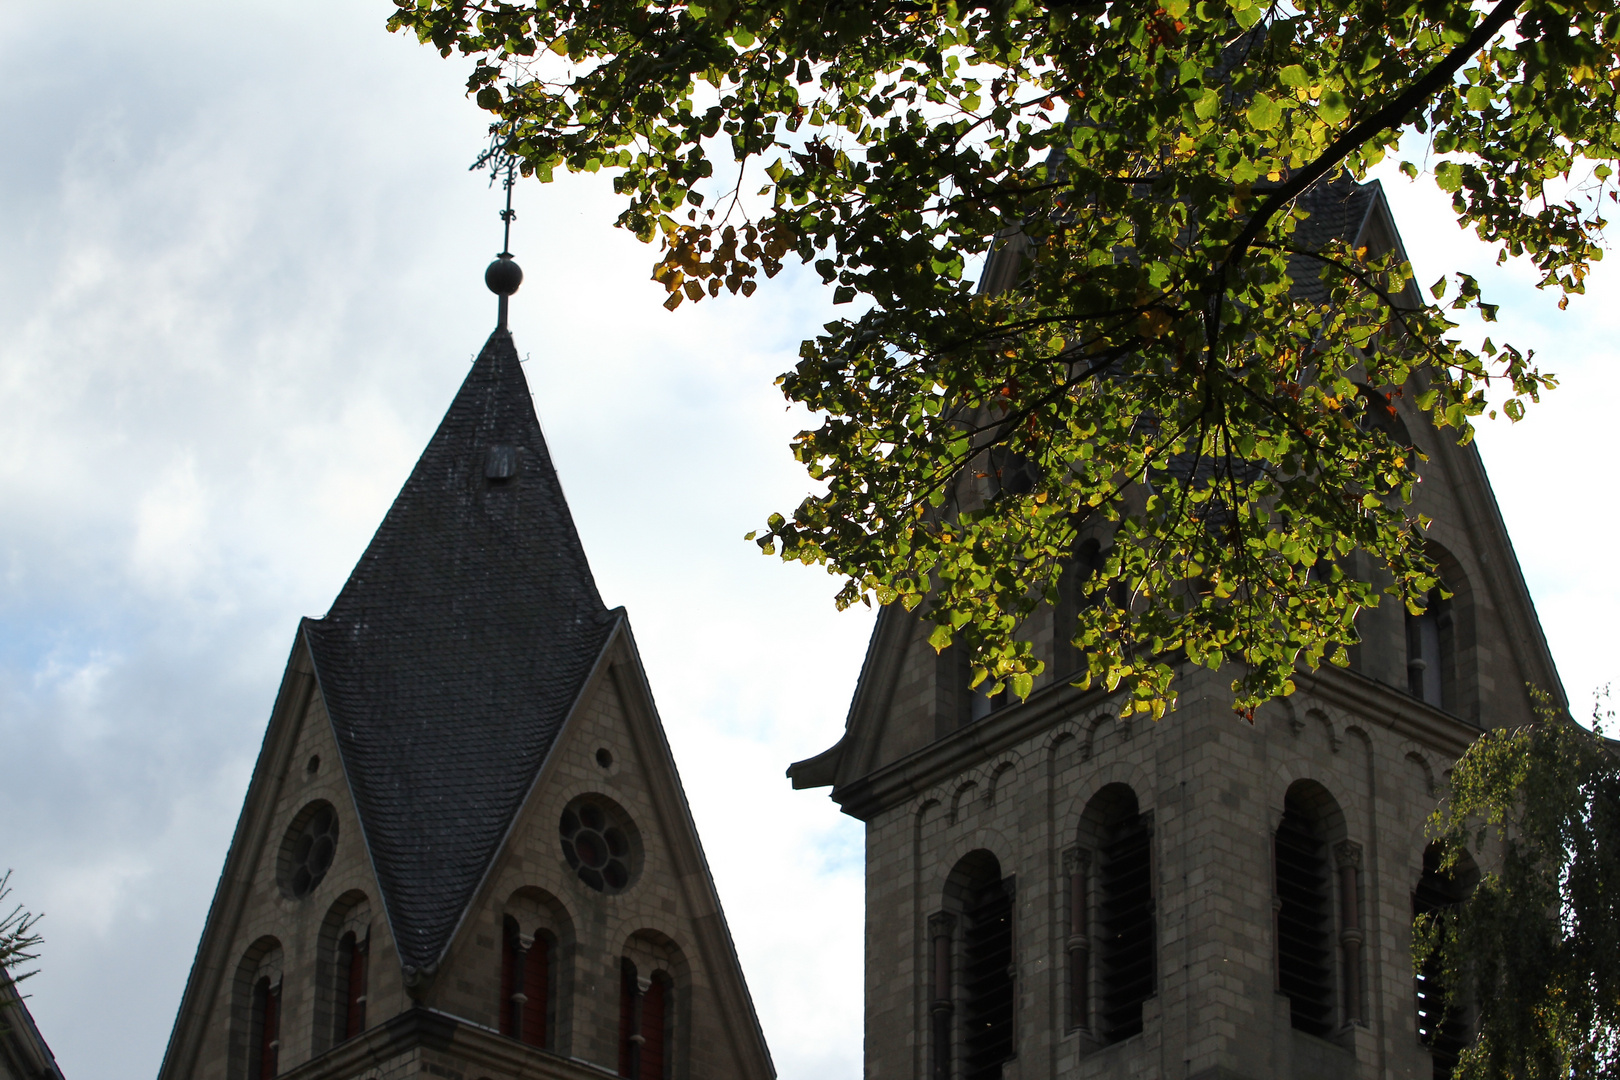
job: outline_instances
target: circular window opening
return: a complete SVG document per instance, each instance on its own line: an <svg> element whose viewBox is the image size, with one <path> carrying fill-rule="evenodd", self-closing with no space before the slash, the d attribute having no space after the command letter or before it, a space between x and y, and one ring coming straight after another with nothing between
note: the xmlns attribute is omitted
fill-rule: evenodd
<svg viewBox="0 0 1620 1080"><path fill-rule="evenodd" d="M311 775L318 773L321 762L318 754L310 757L307 764L307 772Z"/></svg>
<svg viewBox="0 0 1620 1080"><path fill-rule="evenodd" d="M324 801L316 801L303 808L294 818L283 841L279 862L281 884L287 893L296 898L306 897L320 882L333 862L338 835L337 815L332 805Z"/></svg>
<svg viewBox="0 0 1620 1080"><path fill-rule="evenodd" d="M605 748L599 748L596 752L595 759L599 766L604 769L610 768L613 763L613 756L609 750Z"/></svg>
<svg viewBox="0 0 1620 1080"><path fill-rule="evenodd" d="M582 882L594 890L611 893L623 890L632 881L638 860L638 835L626 815L614 804L599 796L582 796L572 802L562 814L559 826L563 854Z"/></svg>

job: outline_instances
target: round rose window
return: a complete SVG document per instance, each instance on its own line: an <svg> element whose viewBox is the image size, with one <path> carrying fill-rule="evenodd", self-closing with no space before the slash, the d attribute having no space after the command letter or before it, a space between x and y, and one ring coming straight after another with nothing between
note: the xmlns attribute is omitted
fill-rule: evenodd
<svg viewBox="0 0 1620 1080"><path fill-rule="evenodd" d="M320 883L333 861L338 833L337 815L333 807L324 801L317 801L307 806L296 815L283 842L280 863L280 875L284 888L293 896L299 898L306 896Z"/></svg>
<svg viewBox="0 0 1620 1080"><path fill-rule="evenodd" d="M621 811L606 800L598 797L588 796L575 800L562 814L560 824L562 849L569 866L576 871L580 880L593 889L610 893L622 890L629 884L633 873L635 831Z"/></svg>

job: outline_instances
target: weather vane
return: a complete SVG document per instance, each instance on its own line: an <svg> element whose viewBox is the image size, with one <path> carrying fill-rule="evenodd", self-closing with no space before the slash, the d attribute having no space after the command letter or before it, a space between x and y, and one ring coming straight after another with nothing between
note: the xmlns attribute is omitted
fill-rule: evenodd
<svg viewBox="0 0 1620 1080"><path fill-rule="evenodd" d="M510 250L511 223L516 218L512 205L512 193L515 182L516 158L507 148L503 139L494 145L480 157L474 168L490 163L492 174L492 184L504 164L505 174L503 181L506 192L505 208L499 213L503 223L503 246L497 257L486 269L484 277L487 287L499 296L497 330L508 330L508 300L519 288L523 275L519 266L513 260Z"/></svg>

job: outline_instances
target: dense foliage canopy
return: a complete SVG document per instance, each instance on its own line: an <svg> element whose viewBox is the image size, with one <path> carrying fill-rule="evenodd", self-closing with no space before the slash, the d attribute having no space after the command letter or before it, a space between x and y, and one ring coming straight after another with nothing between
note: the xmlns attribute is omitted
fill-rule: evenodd
<svg viewBox="0 0 1620 1080"><path fill-rule="evenodd" d="M1620 1075L1620 784L1620 757L1611 743L1557 715L1543 697L1540 722L1524 729L1488 731L1463 755L1452 774L1450 799L1435 813L1430 830L1443 845L1445 865L1453 868L1468 858L1487 870L1466 900L1454 909L1419 920L1414 948L1420 966L1432 951L1456 1005L1475 1014L1476 1040L1461 1056L1456 1080L1593 1080ZM1594 720L1614 719L1594 709Z"/></svg>
<svg viewBox="0 0 1620 1080"><path fill-rule="evenodd" d="M754 288L793 257L813 266L852 312L806 342L781 388L820 419L793 446L820 491L761 531L761 547L841 575L840 602L900 603L935 622L935 647L966 642L981 677L1025 695L1042 664L1021 631L1036 605L1057 599L1066 566L1085 598L1068 628L1094 679L1130 690L1128 706L1159 714L1172 698L1170 659L1240 664L1239 709L1290 691L1297 667L1344 660L1356 612L1387 594L1415 608L1436 584L1411 499L1423 457L1384 418L1401 395L1460 439L1494 400L1515 420L1549 382L1520 349L1461 346L1448 313L1494 314L1466 274L1441 279L1423 304L1404 264L1311 220L1413 130L1427 139L1422 172L1450 194L1458 222L1540 269L1543 286L1575 294L1595 258L1620 137L1620 13L1599 0L1147 0L398 0L389 26L475 60L469 88L525 174L609 170L626 203L619 224L663 248L654 271L671 305ZM991 249L998 289L975 289L972 270ZM1085 540L1101 542L1095 558L1074 560Z"/></svg>

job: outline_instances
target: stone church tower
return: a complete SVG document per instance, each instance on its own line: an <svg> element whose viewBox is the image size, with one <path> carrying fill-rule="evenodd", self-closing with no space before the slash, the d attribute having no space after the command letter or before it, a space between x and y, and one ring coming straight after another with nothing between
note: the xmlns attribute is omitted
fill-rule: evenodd
<svg viewBox="0 0 1620 1080"><path fill-rule="evenodd" d="M1037 612L1030 630L1048 668L1026 702L992 700L969 690L961 657L933 652L921 621L891 607L880 614L840 742L788 771L796 788L830 787L833 800L866 825L866 1080L1047 1080L1100 1077L1140 1080L1423 1080L1447 1077L1468 1027L1467 1012L1445 1012L1433 975L1414 976L1409 948L1413 914L1453 900L1468 882L1439 876L1422 832L1450 764L1482 730L1531 720L1527 682L1561 695L1560 684L1479 457L1396 399L1390 429L1428 454L1415 508L1434 520L1429 534L1449 599L1435 595L1420 617L1391 602L1362 614L1352 666L1303 676L1293 697L1264 707L1252 727L1232 713L1228 674L1182 665L1179 708L1160 722L1118 718L1118 700L1069 685L1082 660L1053 630L1064 609ZM1400 243L1379 186L1342 183L1316 196L1308 226L1384 252Z"/></svg>
<svg viewBox="0 0 1620 1080"><path fill-rule="evenodd" d="M632 1077L636 1080L768 1080L774 1073L624 610L604 607L577 536L504 317L327 616L300 625L159 1076L164 1080L366 1080Z"/></svg>

